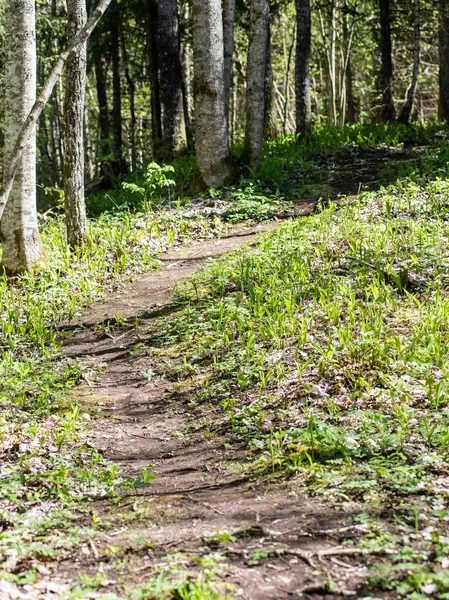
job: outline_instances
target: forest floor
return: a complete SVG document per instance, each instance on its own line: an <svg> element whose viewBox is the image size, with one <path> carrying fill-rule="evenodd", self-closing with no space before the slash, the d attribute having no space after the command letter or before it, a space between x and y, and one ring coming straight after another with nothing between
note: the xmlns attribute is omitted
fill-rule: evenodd
<svg viewBox="0 0 449 600"><path fill-rule="evenodd" d="M88 499L54 515L43 531L22 537L40 547L34 550L35 577L0 581L0 599L25 598L167 598L196 600L318 598L448 598L449 533L446 390L446 291L447 235L445 222L448 188L395 180L408 161L419 161L429 150L380 149L363 152L327 166L324 182L340 197L316 210L317 199L293 201L279 216L292 219L231 228L217 237L187 243L162 255L160 269L121 284L115 292L57 328L65 337L62 354L82 365L82 384L72 389L69 396L85 419L77 446L92 452L92 473L104 459L113 485L91 487ZM54 498L42 509L38 501L21 519L25 522L47 514ZM394 192L378 187L394 180ZM18 552L6 554L13 567Z"/></svg>

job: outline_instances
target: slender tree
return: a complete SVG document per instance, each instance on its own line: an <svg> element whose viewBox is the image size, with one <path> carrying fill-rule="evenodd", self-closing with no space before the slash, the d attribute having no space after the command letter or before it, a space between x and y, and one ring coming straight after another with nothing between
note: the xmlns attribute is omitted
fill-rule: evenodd
<svg viewBox="0 0 449 600"><path fill-rule="evenodd" d="M123 156L123 134L122 111L122 97L120 63L120 48L119 25L121 14L120 6L116 0L113 0L109 14L109 35L112 75L112 117L111 121L112 129L113 150L115 167L114 171L123 172L127 170L126 163Z"/></svg>
<svg viewBox="0 0 449 600"><path fill-rule="evenodd" d="M223 32L224 54L224 86L225 106L226 116L229 124L229 115L230 91L232 76L233 55L234 49L234 27L236 4L236 0L223 0Z"/></svg>
<svg viewBox="0 0 449 600"><path fill-rule="evenodd" d="M382 95L382 110L381 117L384 122L390 122L394 120L395 116L395 112L393 96L393 88L392 86L393 80L392 47L391 36L391 25L390 0L379 0L380 14L380 45L381 59L380 84Z"/></svg>
<svg viewBox="0 0 449 600"><path fill-rule="evenodd" d="M179 22L177 0L158 0L158 26L159 78L162 112L163 139L162 144L162 158L170 160L174 154L176 143L176 124L178 119L182 88L181 73L179 31Z"/></svg>
<svg viewBox="0 0 449 600"><path fill-rule="evenodd" d="M156 159L158 158L162 142L162 113L160 92L159 79L159 63L158 40L157 34L158 28L158 7L157 0L146 0L146 19L148 55L149 61L148 60L151 95L151 126L153 153Z"/></svg>
<svg viewBox="0 0 449 600"><path fill-rule="evenodd" d="M449 0L439 0L439 108L438 106L439 117L442 121L449 122Z"/></svg>
<svg viewBox="0 0 449 600"><path fill-rule="evenodd" d="M265 116L265 86L267 70L269 19L269 0L251 0L250 15L250 23L247 68L246 111L245 154L245 160L252 170L256 172L259 170L263 143Z"/></svg>
<svg viewBox="0 0 449 600"><path fill-rule="evenodd" d="M84 155L83 126L86 79L86 44L81 44L67 60L66 69L64 113L64 182L65 216L68 243L73 247L81 246L85 241L88 232L84 196ZM68 29L69 43L81 31L87 21L87 16L85 0L68 0Z"/></svg>
<svg viewBox="0 0 449 600"><path fill-rule="evenodd" d="M265 141L276 138L276 121L274 113L273 92L273 71L271 45L271 32L270 23L268 23L268 33L267 48L266 65L264 89L264 133L263 137Z"/></svg>
<svg viewBox="0 0 449 600"><path fill-rule="evenodd" d="M310 58L311 36L311 13L310 0L296 0L296 21L297 25L295 86L296 96L296 133L300 135L306 134L309 130L311 126L310 78Z"/></svg>
<svg viewBox="0 0 449 600"><path fill-rule="evenodd" d="M125 76L128 89L129 99L130 121L130 139L129 141L131 149L131 170L135 170L137 166L136 131L136 126L137 120L135 103L136 87L129 68L128 55L123 27L123 23L120 23L120 40Z"/></svg>
<svg viewBox="0 0 449 600"><path fill-rule="evenodd" d="M102 145L101 150L102 154L109 155L111 150L109 142L111 133L107 89L107 66L100 28L94 32L90 46L90 53L92 57L94 68L95 80L98 108L98 119L99 135Z"/></svg>
<svg viewBox="0 0 449 600"><path fill-rule="evenodd" d="M407 90L405 102L401 112L398 118L398 121L405 124L408 124L412 110L418 81L420 65L420 0L414 0L413 13L413 28L414 32L413 37L413 65L411 82Z"/></svg>
<svg viewBox="0 0 449 600"><path fill-rule="evenodd" d="M191 43L189 34L190 10L189 3L186 2L184 9L182 25L183 33L183 42L181 51L182 63L182 96L184 120L187 150L194 151L194 139L192 117L192 104L191 81Z"/></svg>
<svg viewBox="0 0 449 600"><path fill-rule="evenodd" d="M5 161L4 176L8 176L9 165L22 128L35 101L36 87L36 49L35 26L35 0L7 0L5 8L5 28L8 33L5 37L6 61L5 96ZM17 170L8 205L4 211L0 226L0 238L2 245L2 264L7 274L14 275L33 269L43 258L43 252L38 230L36 206L36 148L35 135L30 135L24 145L23 151L17 165Z"/></svg>
<svg viewBox="0 0 449 600"><path fill-rule="evenodd" d="M204 184L208 186L221 186L230 175L230 159L228 141L227 121L225 111L224 86L224 64L223 31L221 7L221 0L193 0L193 35L194 69L195 125L195 143L197 163L200 176Z"/></svg>

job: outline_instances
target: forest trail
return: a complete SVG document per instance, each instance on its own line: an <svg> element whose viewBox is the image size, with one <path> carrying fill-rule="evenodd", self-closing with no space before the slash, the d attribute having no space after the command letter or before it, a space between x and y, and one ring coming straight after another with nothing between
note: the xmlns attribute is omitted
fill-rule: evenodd
<svg viewBox="0 0 449 600"><path fill-rule="evenodd" d="M117 523L96 542L96 552L74 564L61 565L61 576L73 576L81 570L95 575L101 563L111 582L121 578L137 588L168 552L176 551L197 556L214 551L220 533L231 533L237 540L226 550L232 566L223 581L236 585L234 593L239 597L257 600L289 598L306 592L309 599L323 591L329 578L338 583L341 593L332 597L344 597L362 582L367 570L359 562L339 556L346 551L337 544L357 533L357 526L351 523L351 516L332 503L312 503L295 491L295 486L287 484L271 485L250 481L237 466L245 461L246 448L223 449L223 441L215 437L208 441L202 433L194 433L195 425L200 417L189 405L189 398L173 392L173 383L156 375L151 381L142 373L150 371L155 362L151 355L136 362L131 353L135 344L142 343L152 348L146 332L152 321L171 310L173 286L200 270L209 257L216 257L245 244L253 243L259 233L277 227L276 221L252 227L236 228L220 239L196 242L164 256L161 270L140 278L105 303L97 304L82 317L84 328L69 339L65 346L65 353L98 367L100 363L107 366L99 381L79 389L85 403L103 403L105 417L95 421L88 441L130 476L138 476L146 466L152 465L156 479L148 486L136 489L120 506L101 499L93 505L101 520L117 519ZM155 546L145 555L128 553L129 562L122 572L108 571L108 547L112 544L131 549L135 538L151 540ZM110 336L98 336L91 328L112 315L127 319L129 324ZM257 554L274 545L283 550L267 564L257 565ZM326 560L313 555L334 548L335 555ZM305 203L304 214L313 210L313 203ZM310 558L297 557L303 552L311 552ZM141 321L136 328L132 323L136 317ZM182 430L193 431L184 435Z"/></svg>
<svg viewBox="0 0 449 600"><path fill-rule="evenodd" d="M259 233L276 228L279 222L268 222L257 226L233 228L221 238L195 242L169 252L161 258L162 268L124 286L106 301L93 306L70 326L76 331L64 345L65 355L79 359L101 373L76 391L82 404L101 406L103 417L93 421L88 442L121 468L129 477L138 476L151 464L156 479L148 485L125 492L125 499L119 504L103 499L93 501L92 512L100 522L108 523L95 541L86 544L76 560L60 563L58 577L75 579L80 572L94 576L99 572L107 575L107 589L120 595L124 589L137 589L167 564L166 555L177 552L190 559L220 552L229 561L219 579L234 597L256 600L292 598L321 598L367 597L362 592L368 573L362 551L341 544L349 539L355 542L365 529L353 519L359 512L357 505L331 500L306 498L294 482L276 483L249 479L245 472L246 447L226 444L217 434L209 439L198 425L203 414L203 407L195 407L188 394L168 378L155 374L158 362L157 341L151 337L156 321L177 308L172 299L173 288L200 270L208 259L220 256L245 244L255 244ZM311 214L316 201L300 203L295 214ZM136 344L146 347L145 356L135 356ZM118 320L120 327L115 330L107 327Z"/></svg>

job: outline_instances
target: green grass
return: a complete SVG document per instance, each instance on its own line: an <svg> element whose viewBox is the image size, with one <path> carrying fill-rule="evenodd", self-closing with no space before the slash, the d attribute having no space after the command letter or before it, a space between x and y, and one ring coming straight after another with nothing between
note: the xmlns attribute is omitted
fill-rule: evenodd
<svg viewBox="0 0 449 600"><path fill-rule="evenodd" d="M443 181L430 181L422 191L412 184L401 193L397 188L362 195L357 202L337 209L335 205L312 217L283 225L277 233L265 237L257 249L242 250L213 264L205 273L195 277L191 301L175 322L169 323L168 339L184 344L183 351L193 355L205 381L204 398L219 400L222 406L232 403L232 397L248 393L252 403L228 414L229 423L235 431L246 433L245 420L253 421L251 411L260 420L248 434L254 445L265 448L270 457L271 468L300 468L305 464L334 460L360 460L397 455L405 450L415 458L426 452L440 451L445 456L449 447L446 432L448 423L449 377L446 361L448 351L449 301L447 295L449 256L447 251L449 230L445 217L448 205L449 185ZM282 387L288 385L295 400L282 398ZM270 418L259 417L264 410L274 411ZM417 434L420 444L411 444L409 439ZM350 415L350 425L340 427ZM284 405L274 408L281 399Z"/></svg>
<svg viewBox="0 0 449 600"><path fill-rule="evenodd" d="M86 423L100 414L99 407L80 407L72 392L83 376L95 376L85 366L64 357L59 350L66 334L57 329L60 322L68 323L93 301L114 290L118 282L158 267L157 254L178 241L193 236L204 236L221 225L216 220L203 218L188 220L169 213L151 214L122 212L117 215L105 214L90 223L90 240L84 253L70 253L65 244L62 219L48 216L40 225L47 258L46 268L38 274L27 274L11 282L0 276L0 445L2 459L0 465L0 521L9 524L0 535L0 553L13 553L19 566L33 560L30 578L44 557L37 546L28 541L37 535L31 516L38 505L51 522L53 512L63 506L84 511L83 501L92 497L115 495L122 487L148 484L153 477L147 471L138 480L127 481L115 466L83 442ZM19 581L24 578L13 574L18 569L0 568L0 576ZM60 531L72 531L67 522Z"/></svg>
<svg viewBox="0 0 449 600"><path fill-rule="evenodd" d="M446 599L449 589L440 560L448 554L446 474L449 468L449 282L449 183L446 179L447 163L445 146L429 160L413 166L399 182L376 192L362 193L355 201L332 204L311 217L282 224L276 232L264 235L256 248L244 248L218 260L178 290L177 299L185 308L160 326L160 341L184 358L160 365L160 371L181 381L188 375L194 404L205 417L198 427L208 437L225 435L228 443L246 444L250 454L248 469L254 476L295 480L308 494L345 502L357 502L379 513L393 506L399 515L381 520L379 532L366 536L361 545L387 547L397 551L398 562L408 546L427 555L426 569L414 575L399 566L392 578L373 585L396 591L401 597L424 598L431 588L436 597ZM422 537L420 531L431 525L432 535Z"/></svg>
<svg viewBox="0 0 449 600"><path fill-rule="evenodd" d="M420 552L449 554L443 522L448 513L443 489L449 450L449 301L448 292L449 185L447 181L448 143L432 140L440 125L409 128L376 126L318 130L302 142L291 136L266 144L260 175L223 191L209 190L201 201L212 208L211 213L182 218L183 206L196 206L186 195L195 169L191 158L181 158L175 165L175 191L169 204L149 196L142 204L120 187L90 201L91 239L83 255L67 251L61 218L50 213L40 223L48 261L44 271L12 281L0 277L0 527L0 554L12 557L0 576L20 584L35 580L39 565L66 557L84 536L94 537L100 526L85 504L91 497L113 497L124 487L151 483L151 468L130 482L112 464L82 442L87 422L101 415L99 408L80 407L72 392L82 379L93 375L77 362L64 358L60 350L64 335L56 325L71 321L83 308L116 288L118 283L157 267L156 253L187 237L203 237L230 222L266 220L276 215L287 195L324 180L326 160L382 144L399 147L411 136L415 143L432 143L426 154L401 168L396 183L375 193L364 193L349 205L323 205L315 216L283 224L277 233L265 236L257 247L244 249L215 262L176 294L183 310L160 326L161 355L160 372L177 379L191 378L202 418L197 423L211 437L225 430L228 443L245 444L250 454L250 470L254 477L290 478L302 483L307 493L345 501L354 500L376 506L396 503L403 511L404 532L421 526L421 513L441 533L420 546ZM209 577L194 577L189 569L176 580L170 560L166 571L157 572L135 598L182 597L217 600L226 597ZM436 562L423 573L383 580L382 586L418 598L428 579L441 595L449 591ZM372 529L365 543L399 545L400 534L389 537ZM80 597L101 582L84 579L69 597ZM171 362L164 358L170 345L181 359ZM140 187L144 178L135 173L130 182ZM77 528L73 521L82 514L86 525ZM195 565L204 575L208 566Z"/></svg>

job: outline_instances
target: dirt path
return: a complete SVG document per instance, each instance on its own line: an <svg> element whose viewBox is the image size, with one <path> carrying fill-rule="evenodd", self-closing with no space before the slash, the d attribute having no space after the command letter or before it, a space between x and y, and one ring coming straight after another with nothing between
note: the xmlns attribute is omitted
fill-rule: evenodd
<svg viewBox="0 0 449 600"><path fill-rule="evenodd" d="M209 439L194 430L200 416L185 395L176 393L171 382L159 376L149 379L142 373L154 367L148 328L159 316L170 312L173 286L201 269L208 258L218 256L242 245L254 242L259 232L276 227L276 222L249 228L235 229L221 239L194 243L163 256L161 270L145 276L125 287L106 302L95 305L78 322L84 326L65 343L65 354L82 359L96 367L103 365L104 373L99 382L90 382L78 391L85 401L103 405L105 417L94 422L89 442L130 476L139 474L150 464L156 477L150 486L137 489L119 505L103 500L96 501L94 511L101 520L113 522L93 545L87 544L76 560L60 564L59 576L73 578L81 572L90 574L107 573L109 590L121 595L126 586L135 589L144 584L167 554L180 551L190 559L218 551L228 558L228 568L218 579L234 586L234 596L256 600L299 597L318 598L334 583L332 598L365 597L357 592L364 583L367 573L363 556L353 555L340 543L361 533L352 518L358 507L308 500L290 484L267 484L248 480L238 465L245 462L245 448L227 447L216 437ZM108 335L98 335L98 326L113 316L128 319L120 330ZM138 342L150 349L146 358L136 360L132 350ZM223 532L234 535L225 543L218 538Z"/></svg>

